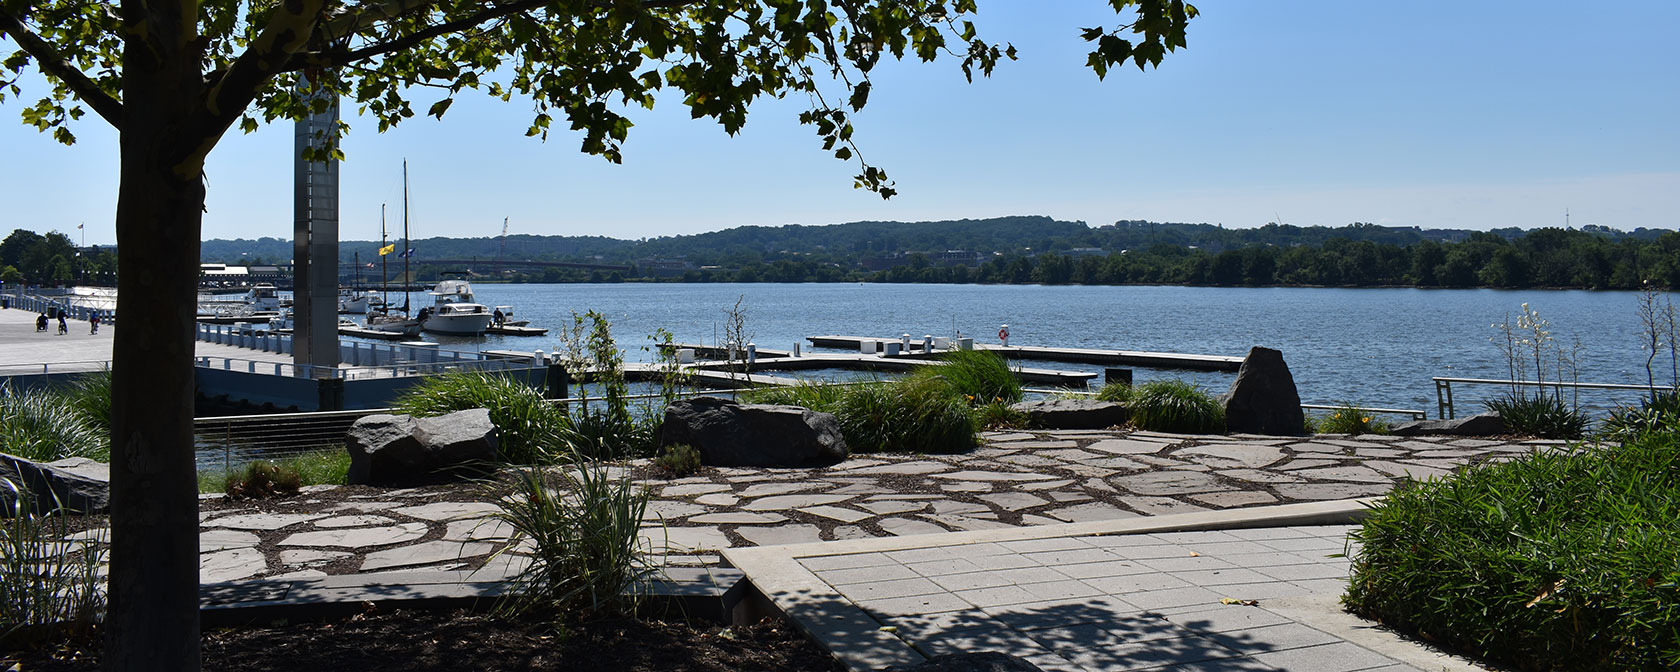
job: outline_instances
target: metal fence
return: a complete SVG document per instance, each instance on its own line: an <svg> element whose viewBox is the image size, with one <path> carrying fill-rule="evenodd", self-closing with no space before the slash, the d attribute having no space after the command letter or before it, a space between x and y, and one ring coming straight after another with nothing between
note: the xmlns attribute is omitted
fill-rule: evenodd
<svg viewBox="0 0 1680 672"><path fill-rule="evenodd" d="M1500 385L1514 388L1523 387L1531 387L1579 390L1583 389L1613 391L1672 392L1676 389L1672 386L1604 383L1587 383L1546 381L1542 382L1528 381L1445 377L1433 377L1437 393L1439 417L1445 419L1455 417L1452 384L1457 383L1463 385Z"/></svg>

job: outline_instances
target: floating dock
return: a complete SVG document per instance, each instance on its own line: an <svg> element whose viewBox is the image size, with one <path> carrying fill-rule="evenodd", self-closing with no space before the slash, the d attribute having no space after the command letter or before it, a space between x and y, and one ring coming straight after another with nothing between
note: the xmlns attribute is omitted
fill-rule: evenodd
<svg viewBox="0 0 1680 672"><path fill-rule="evenodd" d="M540 336L545 335L550 331L546 328L525 326L499 325L492 325L486 329L485 334L516 336Z"/></svg>
<svg viewBox="0 0 1680 672"><path fill-rule="evenodd" d="M975 343L973 349L994 352L1008 359L1015 359L1097 364L1108 366L1130 366L1146 368L1236 372L1240 367L1244 357L1176 353L1028 346L1009 346ZM814 348L843 349L857 351L866 343L878 343L877 348L884 349L887 343L900 343L899 339L891 339L829 335L806 338ZM912 339L911 348L915 356L926 356L919 352L923 346L919 339Z"/></svg>
<svg viewBox="0 0 1680 672"><path fill-rule="evenodd" d="M937 361L921 357L862 355L811 354L796 358L792 357L766 359L761 356L752 366L753 371L770 370L799 370L842 369L903 372L922 367L939 365ZM1065 371L1060 370L1019 368L1014 370L1019 379L1028 383L1038 383L1069 387L1082 387L1099 375L1093 372ZM711 361L693 365L694 370L713 371L729 368L730 363Z"/></svg>

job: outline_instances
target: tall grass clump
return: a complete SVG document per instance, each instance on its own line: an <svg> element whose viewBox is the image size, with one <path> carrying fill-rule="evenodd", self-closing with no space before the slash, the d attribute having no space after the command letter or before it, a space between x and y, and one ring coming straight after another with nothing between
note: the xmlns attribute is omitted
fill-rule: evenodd
<svg viewBox="0 0 1680 672"><path fill-rule="evenodd" d="M61 393L82 415L96 430L106 433L110 431L111 424L110 420L112 403L112 378L109 370L77 375Z"/></svg>
<svg viewBox="0 0 1680 672"><path fill-rule="evenodd" d="M38 390L20 390L8 384L0 384L0 447L5 452L35 461L50 461L71 457L86 457L101 461L109 461L109 434L81 411L79 407L56 391Z"/></svg>
<svg viewBox="0 0 1680 672"><path fill-rule="evenodd" d="M1178 379L1148 381L1133 390L1130 403L1131 423L1143 430L1192 434L1205 434L1222 433L1226 430L1223 409L1215 399L1193 384Z"/></svg>
<svg viewBox="0 0 1680 672"><path fill-rule="evenodd" d="M739 399L744 403L787 405L799 406L813 411L834 413L848 393L848 386L808 382L803 381L793 386L753 389L742 394Z"/></svg>
<svg viewBox="0 0 1680 672"><path fill-rule="evenodd" d="M940 365L919 368L909 377L922 380L940 379L954 393L971 400L976 404L1002 403L1014 403L1022 400L1023 390L1015 371L1011 370L1006 360L994 352L978 350L956 350L940 356Z"/></svg>
<svg viewBox="0 0 1680 672"><path fill-rule="evenodd" d="M507 608L517 613L547 613L559 618L580 620L623 613L635 599L627 591L655 570L647 558L651 551L641 534L641 526L650 495L626 476L615 476L609 467L574 454L571 466L533 467L522 469L515 478L514 492L504 500L499 518L513 527L513 546L529 544L532 561L513 581L515 589Z"/></svg>
<svg viewBox="0 0 1680 672"><path fill-rule="evenodd" d="M575 384L577 402L567 406L574 437L583 456L593 459L615 459L628 456L645 457L654 455L657 448L657 427L663 414L652 408L644 408L640 416L631 413L623 364L623 356L611 333L611 323L600 313L589 311L583 315L573 314L572 325L560 330L562 358ZM674 397L676 384L680 381L680 370L676 370L673 359L664 375L663 390L667 397ZM587 380L596 384L599 396L593 399L587 397L583 383Z"/></svg>
<svg viewBox="0 0 1680 672"><path fill-rule="evenodd" d="M901 381L849 386L834 411L848 445L853 452L904 452L949 453L965 451L976 446L976 429L967 400L954 395L941 381L928 378L908 378Z"/></svg>
<svg viewBox="0 0 1680 672"><path fill-rule="evenodd" d="M99 539L81 543L63 541L71 532L67 517L43 511L32 495L8 479L0 478L0 505L7 509L0 513L0 646L25 645L61 636L67 632L71 634L85 633L99 618L104 606L102 579L98 570L103 561L104 549Z"/></svg>
<svg viewBox="0 0 1680 672"><path fill-rule="evenodd" d="M543 397L542 392L507 377L467 372L450 372L436 376L430 376L397 399L392 405L398 412L419 417L436 416L462 410L485 408L498 432L498 453L503 461L515 464L532 464L541 461L544 456L568 443L570 424L565 412Z"/></svg>
<svg viewBox="0 0 1680 672"><path fill-rule="evenodd" d="M1507 462L1470 469L1441 480L1403 484L1376 505L1352 536L1359 545L1345 602L1355 613L1518 669L1599 670L1680 669L1680 548L1680 441L1680 434L1647 434L1621 446L1529 455Z"/></svg>
<svg viewBox="0 0 1680 672"><path fill-rule="evenodd" d="M1129 402L1134 394L1134 389L1130 384L1122 382L1112 382L1104 385L1096 394L1096 399L1100 401L1123 403Z"/></svg>

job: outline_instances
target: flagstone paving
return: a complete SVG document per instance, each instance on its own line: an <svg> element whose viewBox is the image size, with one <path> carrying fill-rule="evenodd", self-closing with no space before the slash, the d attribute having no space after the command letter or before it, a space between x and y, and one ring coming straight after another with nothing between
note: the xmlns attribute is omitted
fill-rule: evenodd
<svg viewBox="0 0 1680 672"><path fill-rule="evenodd" d="M1414 437L1320 435L1316 437L1201 436L1119 431L1016 431L985 434L982 448L960 455L863 455L826 469L717 468L684 478L660 479L647 461L614 468L619 475L638 475L652 496L643 537L673 565L715 564L723 548L1057 524L1381 495L1405 477L1433 478L1462 466L1559 446L1556 442ZM477 566L506 546L513 530L494 516L499 509L470 487L453 494L432 489L407 489L355 495L342 502L322 502L319 513L264 513L253 507L201 513L201 575L206 582L270 577ZM515 547L506 553L517 566L527 548ZM304 509L319 490L303 494Z"/></svg>

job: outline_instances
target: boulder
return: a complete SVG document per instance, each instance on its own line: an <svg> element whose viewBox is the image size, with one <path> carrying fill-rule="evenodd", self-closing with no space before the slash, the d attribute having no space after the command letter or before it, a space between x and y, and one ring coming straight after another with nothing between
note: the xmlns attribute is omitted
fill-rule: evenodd
<svg viewBox="0 0 1680 672"><path fill-rule="evenodd" d="M1124 424L1128 417L1128 410L1123 404L1093 399L1048 399L1036 401L1019 402L1011 406L1012 410L1026 415L1031 426L1048 429L1099 429Z"/></svg>
<svg viewBox="0 0 1680 672"><path fill-rule="evenodd" d="M1495 412L1488 412L1463 418L1416 421L1401 424L1392 428L1391 433L1403 436L1430 435L1482 436L1500 435L1507 433L1507 428L1501 416Z"/></svg>
<svg viewBox="0 0 1680 672"><path fill-rule="evenodd" d="M1288 367L1278 350L1254 346L1245 358L1229 391L1218 398L1224 409L1227 428L1230 432L1269 435L1300 435L1304 433L1304 417L1295 383Z"/></svg>
<svg viewBox="0 0 1680 672"><path fill-rule="evenodd" d="M477 474L497 459L497 433L486 409L471 409L433 417L415 418L404 415L375 414L358 419L347 433L346 448L351 458L348 480L351 484L384 485L405 485L441 481Z"/></svg>
<svg viewBox="0 0 1680 672"><path fill-rule="evenodd" d="M996 652L965 652L934 657L915 665L889 668L888 672L1043 672L1041 668L1026 660L1013 655Z"/></svg>
<svg viewBox="0 0 1680 672"><path fill-rule="evenodd" d="M34 498L36 511L62 510L84 513L103 513L107 511L109 498L109 465L89 459L77 457L42 463L0 452L0 477L10 481ZM4 517L9 516L15 503L15 496L10 488L0 486L0 505L4 505Z"/></svg>
<svg viewBox="0 0 1680 672"><path fill-rule="evenodd" d="M660 432L660 447L685 444L698 449L703 464L713 466L800 467L825 466L843 461L850 454L834 415L788 405L739 404L731 400L702 396L678 401L668 406Z"/></svg>

